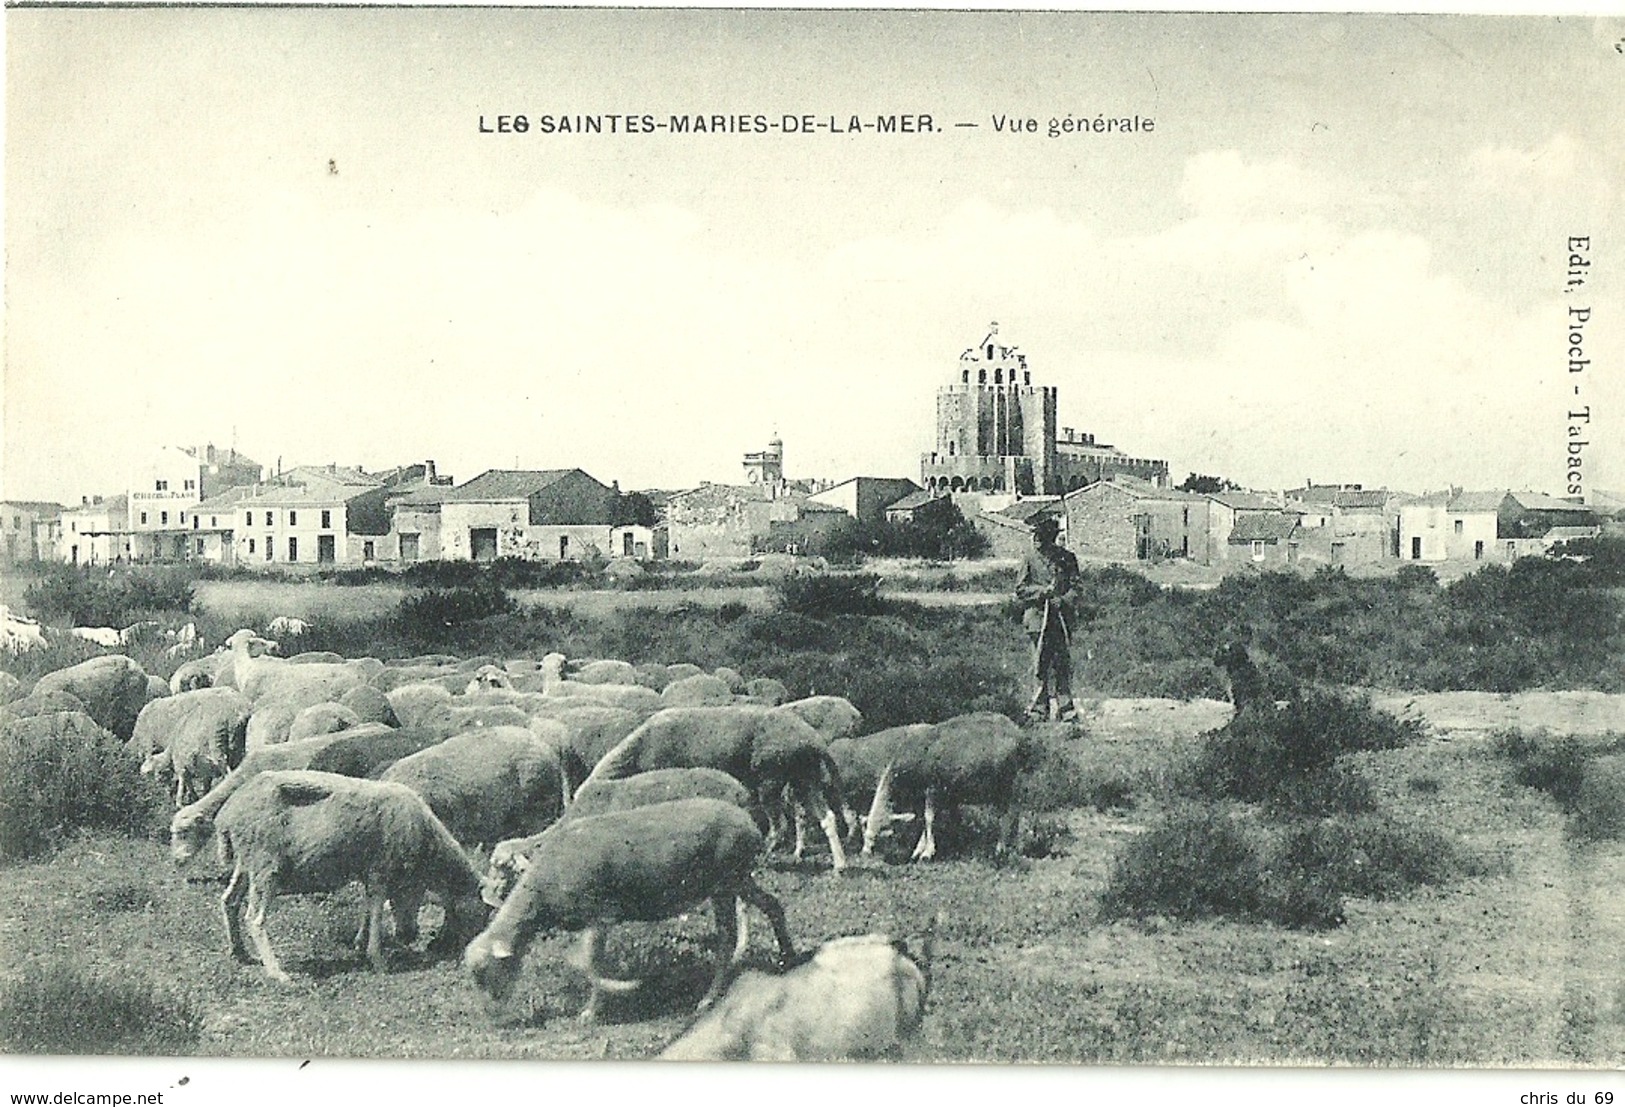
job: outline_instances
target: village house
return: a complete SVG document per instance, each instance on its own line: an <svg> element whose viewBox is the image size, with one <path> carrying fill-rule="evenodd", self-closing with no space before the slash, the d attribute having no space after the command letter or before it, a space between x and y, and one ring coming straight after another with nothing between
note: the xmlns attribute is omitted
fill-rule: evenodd
<svg viewBox="0 0 1625 1107"><path fill-rule="evenodd" d="M131 474L128 498L130 556L136 561L181 561L195 555L197 523L195 506L229 488L255 484L260 479L262 466L234 450L217 450L212 444L197 448L163 446L146 457Z"/></svg>
<svg viewBox="0 0 1625 1107"><path fill-rule="evenodd" d="M1601 533L1597 516L1585 505L1536 493L1504 490L1468 491L1458 489L1417 497L1399 507L1399 540L1402 559L1412 561L1477 560L1510 561L1522 556L1542 553L1557 540Z"/></svg>
<svg viewBox="0 0 1625 1107"><path fill-rule="evenodd" d="M950 513L956 502L950 496L933 494L927 491L919 491L908 495L887 506L883 512L888 523L899 524L906 523L929 524Z"/></svg>
<svg viewBox="0 0 1625 1107"><path fill-rule="evenodd" d="M1033 548L1032 530L1034 522L1041 517L1054 517L1061 527L1061 544L1070 546L1065 537L1067 522L1059 496L1039 496L1017 500L993 511L978 511L967 513L967 517L978 532L988 539L991 556L1002 558L1021 558Z"/></svg>
<svg viewBox="0 0 1625 1107"><path fill-rule="evenodd" d="M1359 485L1309 485L1284 494L1287 509L1298 513L1300 556L1304 561L1333 566L1368 565L1394 560L1399 554L1399 505L1410 498L1407 494L1381 489L1365 489Z"/></svg>
<svg viewBox="0 0 1625 1107"><path fill-rule="evenodd" d="M1211 501L1204 495L1173 490L1127 476L1117 476L1068 493L1061 499L1067 547L1078 555L1113 560L1155 560L1174 557L1190 559L1203 564L1210 563Z"/></svg>
<svg viewBox="0 0 1625 1107"><path fill-rule="evenodd" d="M1239 490L1224 490L1209 494L1209 531L1207 545L1209 563L1221 563L1229 559L1231 550L1229 539L1238 520L1246 516L1261 514L1279 515L1286 513L1282 500L1278 497L1263 493Z"/></svg>
<svg viewBox="0 0 1625 1107"><path fill-rule="evenodd" d="M56 560L63 508L59 503L15 500L0 502L0 564L11 565Z"/></svg>
<svg viewBox="0 0 1625 1107"><path fill-rule="evenodd" d="M129 513L129 497L124 495L110 497L94 496L84 498L78 507L65 509L61 516L61 537L58 550L60 560L73 565L101 565L129 559L132 545L128 527Z"/></svg>
<svg viewBox="0 0 1625 1107"><path fill-rule="evenodd" d="M1302 529L1296 515L1284 512L1244 514L1238 518L1227 539L1228 552L1225 561L1226 572L1250 569L1267 570L1282 570L1298 564Z"/></svg>
<svg viewBox="0 0 1625 1107"><path fill-rule="evenodd" d="M920 485L907 478L891 478L859 476L838 483L806 497L807 503L836 506L853 518L866 523L878 522L884 518L888 507L907 496L921 492Z"/></svg>
<svg viewBox="0 0 1625 1107"><path fill-rule="evenodd" d="M612 556L618 489L603 484L578 468L550 470L489 470L463 485L434 495L439 499L438 556L444 560L490 561L504 556L532 560L576 560ZM421 526L434 512L424 511L426 496L410 495L395 505L395 534L403 535L402 525Z"/></svg>

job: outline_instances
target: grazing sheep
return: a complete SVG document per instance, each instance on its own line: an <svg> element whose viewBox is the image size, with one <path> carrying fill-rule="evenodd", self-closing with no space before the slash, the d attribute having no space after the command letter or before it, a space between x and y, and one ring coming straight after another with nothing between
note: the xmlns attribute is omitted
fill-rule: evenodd
<svg viewBox="0 0 1625 1107"><path fill-rule="evenodd" d="M452 693L440 685L419 681L414 681L385 690L386 701L403 726L417 726L432 712L451 703Z"/></svg>
<svg viewBox="0 0 1625 1107"><path fill-rule="evenodd" d="M637 983L607 979L600 964L604 928L622 921L661 921L711 900L720 940L718 971L701 1006L720 996L737 938L737 903L742 898L764 912L771 922L783 959L794 957L794 944L780 903L757 884L751 873L761 849L762 837L748 814L732 804L710 799L688 799L559 822L540 837L530 854L530 866L485 930L468 945L463 962L487 996L499 1001L510 995L526 950L537 932L549 928L583 931L582 963L591 983L591 997L578 1017L585 1022L595 1021L603 993L631 990Z"/></svg>
<svg viewBox="0 0 1625 1107"><path fill-rule="evenodd" d="M115 648L124 643L120 629L108 627L74 627L69 629L69 634L74 637L98 645L109 648Z"/></svg>
<svg viewBox="0 0 1625 1107"><path fill-rule="evenodd" d="M209 688L172 695L149 703L138 716L129 746L142 759L141 772L161 778L172 777L177 808L200 798L244 759L246 744L246 734L252 706L237 690L225 688Z"/></svg>
<svg viewBox="0 0 1625 1107"><path fill-rule="evenodd" d="M347 660L336 652L328 651L306 651L291 656L287 658L288 663L304 665L317 664L344 664Z"/></svg>
<svg viewBox="0 0 1625 1107"><path fill-rule="evenodd" d="M276 959L265 924L278 895L334 892L357 880L365 885L368 907L366 930L368 958L376 969L383 969L382 934L385 903L393 904L398 921L413 917L426 892L438 893L446 906L446 925L439 944L448 947L474 929L484 910L478 902L479 873L421 797L403 785L302 770L261 772L229 798L215 820L221 861L235 866L221 902L230 953L240 960L250 960L242 938L244 924L268 976L284 983L291 981Z"/></svg>
<svg viewBox="0 0 1625 1107"><path fill-rule="evenodd" d="M0 720L27 718L60 713L73 713L88 714L83 703L70 693L59 691L50 691L43 693L36 691L22 697L14 699L0 707Z"/></svg>
<svg viewBox="0 0 1625 1107"><path fill-rule="evenodd" d="M518 707L504 704L469 705L457 703L457 696L450 703L432 709L419 719L417 726L440 731L446 737L473 729L485 727L527 727L533 718Z"/></svg>
<svg viewBox="0 0 1625 1107"><path fill-rule="evenodd" d="M665 707L693 707L726 705L733 702L733 693L726 681L707 673L676 680L667 685L659 695Z"/></svg>
<svg viewBox="0 0 1625 1107"><path fill-rule="evenodd" d="M373 723L347 732L276 745L248 752L241 762L201 798L179 809L171 820L171 855L177 865L184 865L201 850L211 836L216 815L227 800L248 781L265 771L311 769L358 777L367 776L439 740L437 736L409 730L393 731Z"/></svg>
<svg viewBox="0 0 1625 1107"><path fill-rule="evenodd" d="M100 725L126 741L131 737L136 719L148 701L148 681L146 672L128 656L116 654L101 656L42 676L35 684L34 693L66 692L80 701L89 715Z"/></svg>
<svg viewBox="0 0 1625 1107"><path fill-rule="evenodd" d="M579 818L683 799L711 798L747 809L750 802L749 790L728 774L713 769L668 769L636 774L621 780L601 781L577 794L565 810L564 818ZM482 888L482 897L489 906L499 907L530 863L530 854L541 836L537 834L500 842L492 850Z"/></svg>
<svg viewBox="0 0 1625 1107"><path fill-rule="evenodd" d="M572 795L578 789L592 769L607 752L636 729L645 720L643 714L586 702L566 701L532 717L533 721L561 724L564 731L560 752L568 790Z"/></svg>
<svg viewBox="0 0 1625 1107"><path fill-rule="evenodd" d="M659 693L637 684L584 684L577 681L564 679L565 656L558 653L550 653L543 658L538 676L541 689L545 695L555 698L570 697L584 698L603 705L650 712L657 710L664 705Z"/></svg>
<svg viewBox="0 0 1625 1107"><path fill-rule="evenodd" d="M279 616L271 620L267 625L267 634L282 637L294 637L303 635L311 631L311 624L307 621L299 618L286 616Z"/></svg>
<svg viewBox="0 0 1625 1107"><path fill-rule="evenodd" d="M724 666L716 669L711 675L724 682L727 686L731 694L740 694L744 692L746 681L742 674L733 668Z"/></svg>
<svg viewBox="0 0 1625 1107"><path fill-rule="evenodd" d="M759 796L773 796L789 788L797 800L815 816L829 842L835 871L846 868L845 852L840 841L846 831L840 811L839 773L830 758L822 735L792 712L755 706L673 708L655 713L605 755L589 774L587 784L598 779L611 779L660 768L709 767L729 773Z"/></svg>
<svg viewBox="0 0 1625 1107"><path fill-rule="evenodd" d="M862 724L862 713L848 700L843 697L830 695L816 695L780 704L778 710L794 714L817 730L830 742L854 735Z"/></svg>
<svg viewBox="0 0 1625 1107"><path fill-rule="evenodd" d="M356 712L338 702L324 702L304 708L295 716L288 732L288 741L294 741L344 731L362 725L363 720Z"/></svg>
<svg viewBox="0 0 1625 1107"><path fill-rule="evenodd" d="M249 749L288 741L294 722L305 709L322 704L336 704L339 699L361 683L360 678L336 666L325 664L315 664L307 666L294 666L274 683L261 686L262 692L253 699L254 711L248 734Z"/></svg>
<svg viewBox="0 0 1625 1107"><path fill-rule="evenodd" d="M0 706L8 704L21 697L22 693L22 682L15 676L7 672L0 671Z"/></svg>
<svg viewBox="0 0 1625 1107"><path fill-rule="evenodd" d="M424 798L457 840L470 845L488 844L534 831L552 823L563 813L565 794L557 744L524 727L485 727L461 733L398 761L379 775L379 779L405 784ZM554 732L562 741L562 728Z"/></svg>
<svg viewBox="0 0 1625 1107"><path fill-rule="evenodd" d="M864 832L864 855L870 854L879 835L889 830L893 819L891 801L894 792L922 805L924 828L910 859L927 860L935 856L934 824L937 810L965 803L996 804L1001 810L1001 831L995 852L1002 854L1016 847L1019 829L1019 809L1016 804L1016 782L1028 752L1021 729L1005 716L990 712L979 712L954 717L932 727L923 746L905 735L876 786Z"/></svg>
<svg viewBox="0 0 1625 1107"><path fill-rule="evenodd" d="M752 700L771 707L785 704L790 698L789 689L781 682L773 678L754 678L746 682L744 694Z"/></svg>
<svg viewBox="0 0 1625 1107"><path fill-rule="evenodd" d="M383 692L370 684L362 684L342 695L337 702L353 711L363 723L379 723L392 727L400 725L399 721Z"/></svg>
<svg viewBox="0 0 1625 1107"><path fill-rule="evenodd" d="M48 644L43 629L37 621L15 614L6 605L0 604L0 652L21 653Z"/></svg>
<svg viewBox="0 0 1625 1107"><path fill-rule="evenodd" d="M699 1015L659 1056L664 1060L713 1061L853 1061L901 1059L904 1043L917 1033L923 1020L930 982L933 935L928 932L917 962L904 944L875 933L828 940L802 962L777 975L748 969L739 974L720 1001Z"/></svg>
<svg viewBox="0 0 1625 1107"><path fill-rule="evenodd" d="M601 684L632 685L637 683L637 672L634 666L624 661L608 659L586 661L570 675L570 679L581 684L597 685Z"/></svg>
<svg viewBox="0 0 1625 1107"><path fill-rule="evenodd" d="M475 671L473 678L469 681L464 691L470 695L489 690L499 690L514 691L513 679L506 670L494 665L484 665Z"/></svg>
<svg viewBox="0 0 1625 1107"><path fill-rule="evenodd" d="M222 650L207 656L187 661L180 665L171 676L169 685L172 695L218 685L236 686L230 676L234 661L231 651Z"/></svg>

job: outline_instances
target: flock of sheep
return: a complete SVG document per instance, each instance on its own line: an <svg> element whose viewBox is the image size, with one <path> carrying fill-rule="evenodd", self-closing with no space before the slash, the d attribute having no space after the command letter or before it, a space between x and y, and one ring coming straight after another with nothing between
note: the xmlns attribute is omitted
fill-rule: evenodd
<svg viewBox="0 0 1625 1107"><path fill-rule="evenodd" d="M821 827L835 872L846 867L848 845L870 855L897 821L920 820L916 860L934 856L933 824L943 806L988 802L1004 809L1000 849L1013 847L1018 820L1013 795L1026 748L1021 731L1005 717L988 712L861 735L861 713L840 696L791 700L780 682L684 665L633 665L620 661L458 659L440 655L391 662L321 653L277 657L277 642L242 629L216 653L185 662L166 685L123 655L106 655L47 675L0 711L12 723L49 725L79 712L125 739L143 769L174 790L171 855L184 865L212 839L231 874L220 904L230 953L287 982L266 926L276 898L364 885L367 909L356 939L379 968L390 945L416 941L420 906L433 899L445 916L428 949L461 959L495 1012L512 992L529 944L545 930L578 932L591 995L580 1018L597 1019L605 996L638 986L609 976L601 962L605 929L621 921L670 919L709 901L715 915L720 957L699 1017L664 1055L694 1059L829 1059L895 1056L921 1023L929 979L931 937L918 957L880 933L838 938L800 956L781 904L752 874L793 825L798 860L810 825ZM781 972L737 971L750 906L766 916L777 943Z"/></svg>

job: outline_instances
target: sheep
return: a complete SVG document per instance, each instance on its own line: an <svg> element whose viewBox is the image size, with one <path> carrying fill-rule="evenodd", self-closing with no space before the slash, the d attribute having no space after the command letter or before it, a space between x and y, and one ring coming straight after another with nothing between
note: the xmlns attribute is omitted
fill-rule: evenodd
<svg viewBox="0 0 1625 1107"><path fill-rule="evenodd" d="M652 712L664 706L659 693L637 684L585 684L564 678L563 672L566 660L563 654L551 653L544 657L538 675L541 689L546 695L556 698L568 696L582 698L605 705Z"/></svg>
<svg viewBox="0 0 1625 1107"><path fill-rule="evenodd" d="M306 634L312 629L312 625L306 620L288 616L278 616L270 621L267 625L267 635L295 637Z"/></svg>
<svg viewBox="0 0 1625 1107"><path fill-rule="evenodd" d="M250 960L241 934L245 925L268 977L287 984L291 979L278 962L265 926L270 910L278 895L334 892L357 880L364 884L367 898L367 955L375 969L383 970L382 932L385 901L394 905L397 918L413 918L425 892L438 892L446 906L446 923L436 945L442 948L460 940L484 914L477 901L480 874L422 798L404 785L317 772L273 770L259 774L228 799L215 819L221 861L235 866L221 902L229 949L238 960Z"/></svg>
<svg viewBox="0 0 1625 1107"><path fill-rule="evenodd" d="M918 960L911 955L906 945L878 932L828 940L804 960L779 975L746 969L734 980L721 1000L702 1013L659 1054L661 1060L710 1061L851 1061L901 1059L904 1043L920 1031L929 992L934 933L927 931Z"/></svg>
<svg viewBox="0 0 1625 1107"><path fill-rule="evenodd" d="M172 694L168 682L164 678L149 674L147 678L146 700L149 704L155 700L168 697Z"/></svg>
<svg viewBox="0 0 1625 1107"><path fill-rule="evenodd" d="M788 689L783 683L773 678L762 677L749 680L745 684L744 695L755 701L771 707L781 705L788 701L790 697Z"/></svg>
<svg viewBox="0 0 1625 1107"><path fill-rule="evenodd" d="M733 694L726 680L707 674L702 674L673 681L661 691L660 696L664 707L693 707L723 705L733 703Z"/></svg>
<svg viewBox="0 0 1625 1107"><path fill-rule="evenodd" d="M141 773L173 778L176 808L198 799L241 762L245 754L247 728L252 709L247 699L234 689L212 688L186 692L149 703L138 716L129 745L142 760Z"/></svg>
<svg viewBox="0 0 1625 1107"><path fill-rule="evenodd" d="M0 706L6 705L21 697L22 683L18 678L7 672L0 671Z"/></svg>
<svg viewBox="0 0 1625 1107"><path fill-rule="evenodd" d="M475 671L474 676L468 683L464 691L471 695L483 691L495 689L514 691L513 679L505 670L494 665L484 665Z"/></svg>
<svg viewBox="0 0 1625 1107"><path fill-rule="evenodd" d="M568 791L572 794L578 789L592 769L606 753L638 727L646 718L642 714L588 702L580 703L568 700L531 716L532 722L559 723L564 731L560 753Z"/></svg>
<svg viewBox="0 0 1625 1107"><path fill-rule="evenodd" d="M115 648L123 644L122 632L116 628L106 627L74 627L69 629L69 634L74 637L98 645L109 648Z"/></svg>
<svg viewBox="0 0 1625 1107"><path fill-rule="evenodd" d="M324 702L304 708L294 718L288 732L289 741L344 731L361 725L363 721L355 711L337 702Z"/></svg>
<svg viewBox="0 0 1625 1107"><path fill-rule="evenodd" d="M399 725L399 721L383 692L370 684L362 684L345 693L337 702L353 711L363 723L373 722L392 727Z"/></svg>
<svg viewBox="0 0 1625 1107"><path fill-rule="evenodd" d="M0 652L19 654L48 644L43 629L37 621L15 614L6 605L0 604Z"/></svg>
<svg viewBox="0 0 1625 1107"><path fill-rule="evenodd" d="M172 694L220 685L235 687L232 675L234 656L229 650L221 650L207 656L186 661L177 668L170 678L170 689Z"/></svg>
<svg viewBox="0 0 1625 1107"><path fill-rule="evenodd" d="M280 667L287 665L285 659L270 656L280 648L278 642L264 638L247 629L241 629L227 638L224 644L231 658L231 677L233 685L252 700L259 694L261 683ZM215 684L222 682L217 674Z"/></svg>
<svg viewBox="0 0 1625 1107"><path fill-rule="evenodd" d="M733 775L759 796L773 795L789 787L799 802L815 814L830 845L834 870L841 871L847 865L841 841L845 831L839 805L839 776L820 733L793 713L756 706L673 708L657 712L613 748L596 765L586 780L625 777L634 772L677 767L711 767Z"/></svg>
<svg viewBox="0 0 1625 1107"><path fill-rule="evenodd" d="M397 761L379 775L379 779L407 785L424 798L457 840L474 846L493 843L549 825L562 814L565 798L557 744L526 728L500 726L469 730Z"/></svg>
<svg viewBox="0 0 1625 1107"><path fill-rule="evenodd" d="M305 709L321 704L334 703L361 683L360 678L336 666L325 664L315 664L307 666L294 666L270 685L262 684L259 696L253 697L254 713L249 726L248 739L249 749L288 741L294 722Z"/></svg>
<svg viewBox="0 0 1625 1107"><path fill-rule="evenodd" d="M711 675L724 682L732 694L740 694L744 691L746 682L744 677L736 670L729 667L718 667Z"/></svg>
<svg viewBox="0 0 1625 1107"><path fill-rule="evenodd" d="M734 778L717 770L701 769L667 769L641 773L619 780L600 781L575 796L564 812L564 818L579 818L688 798L712 798L747 810L750 800L749 791ZM492 850L482 888L482 897L489 906L499 907L530 862L529 857L539 838L540 834L499 842Z"/></svg>
<svg viewBox="0 0 1625 1107"><path fill-rule="evenodd" d="M272 746L248 752L240 763L201 798L177 810L170 823L172 860L179 866L186 865L201 849L212 834L214 821L223 804L242 786L264 771L310 769L358 777L367 776L439 740L438 736L413 730L393 731L374 723L350 731Z"/></svg>
<svg viewBox="0 0 1625 1107"><path fill-rule="evenodd" d="M385 699L403 726L418 726L434 709L451 704L452 693L440 685L419 681L414 681L385 690Z"/></svg>
<svg viewBox="0 0 1625 1107"><path fill-rule="evenodd" d="M100 656L42 676L35 684L35 693L58 691L70 693L83 704L87 713L100 725L126 741L131 737L136 719L148 700L148 675L134 660L122 654Z"/></svg>
<svg viewBox="0 0 1625 1107"><path fill-rule="evenodd" d="M588 661L571 674L570 679L581 684L598 685L603 684L632 685L637 683L637 673L634 666L624 661L607 659Z"/></svg>
<svg viewBox="0 0 1625 1107"><path fill-rule="evenodd" d="M347 661L340 654L330 651L306 651L286 658L289 664L309 665L314 664L342 664Z"/></svg>
<svg viewBox="0 0 1625 1107"><path fill-rule="evenodd" d="M511 993L527 948L539 929L558 928L583 931L580 963L589 977L592 995L578 1017L581 1022L596 1022L602 994L635 989L637 982L606 979L601 964L604 927L623 921L661 921L711 900L720 940L718 970L701 1005L707 1006L721 994L737 939L737 901L746 900L769 916L783 961L795 953L782 905L755 882L752 872L763 842L751 816L732 804L712 799L687 799L563 821L541 835L530 855L530 866L484 931L465 950L464 965L490 1000L502 1001Z"/></svg>
<svg viewBox="0 0 1625 1107"><path fill-rule="evenodd" d="M923 747L905 738L878 782L864 829L864 855L870 854L879 835L888 829L892 820L891 797L894 790L923 800L924 829L912 853L911 860L928 860L935 856L934 822L938 808L965 803L989 803L1001 807L1001 832L995 850L999 855L1016 848L1020 818L1015 795L1016 781L1029 751L1019 727L1005 716L987 711L953 717L933 727Z"/></svg>

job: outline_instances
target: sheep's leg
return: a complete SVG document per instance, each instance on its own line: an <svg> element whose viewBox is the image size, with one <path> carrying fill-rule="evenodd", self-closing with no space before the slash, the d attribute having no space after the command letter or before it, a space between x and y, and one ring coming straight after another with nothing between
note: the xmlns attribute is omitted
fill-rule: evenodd
<svg viewBox="0 0 1625 1107"><path fill-rule="evenodd" d="M718 932L718 965L710 987L697 1006L698 1011L705 1011L722 996L734 961L734 952L737 947L739 900L735 895L719 893L712 897L712 905Z"/></svg>
<svg viewBox="0 0 1625 1107"><path fill-rule="evenodd" d="M737 936L733 951L733 959L736 961L742 957L749 944L748 918L746 912L746 905L744 899L737 899L736 906Z"/></svg>
<svg viewBox="0 0 1625 1107"><path fill-rule="evenodd" d="M752 877L747 877L738 892L739 897L763 912L768 917L779 947L781 964L787 965L796 955L794 940L789 930L784 909L777 899L760 886Z"/></svg>
<svg viewBox="0 0 1625 1107"><path fill-rule="evenodd" d="M793 856L795 861L800 862L804 855L807 841L805 812L802 806L796 805L793 810L795 839Z"/></svg>
<svg viewBox="0 0 1625 1107"><path fill-rule="evenodd" d="M250 882L246 872L239 866L234 869L227 887L221 898L222 910L230 954L238 961L249 962L251 958L243 942L241 913L243 902L249 892Z"/></svg>
<svg viewBox="0 0 1625 1107"><path fill-rule="evenodd" d="M816 788L797 786L796 795L800 802L798 806L798 831L800 827L799 817L802 806L815 817L823 830L831 850L833 870L837 872L845 869L847 865L844 847L837 832L838 820L833 809L822 794Z"/></svg>
<svg viewBox="0 0 1625 1107"><path fill-rule="evenodd" d="M386 897L384 890L369 888L366 895L367 909L366 923L368 930L366 947L368 959L375 971L383 972L386 968L382 945L383 921L385 909Z"/></svg>
<svg viewBox="0 0 1625 1107"><path fill-rule="evenodd" d="M578 1015L578 1021L589 1024L597 1021L602 995L629 992L640 987L641 981L621 980L605 976L601 962L604 932L600 925L593 925L584 930L577 954L573 959L588 976L591 989L589 1001Z"/></svg>
<svg viewBox="0 0 1625 1107"><path fill-rule="evenodd" d="M911 860L929 860L934 858L936 851L934 838L935 804L935 790L927 789L924 802L924 830L911 856Z"/></svg>
<svg viewBox="0 0 1625 1107"><path fill-rule="evenodd" d="M996 853L1000 855L1016 851L1019 845L1020 809L1013 801L1005 805L1001 819L1001 834Z"/></svg>
<svg viewBox="0 0 1625 1107"><path fill-rule="evenodd" d="M266 919L277 892L274 880L266 880L266 887L260 887L257 881L251 883L246 925L250 939L254 942L267 975L282 983L291 983L291 979L281 967L272 948L266 926Z"/></svg>

